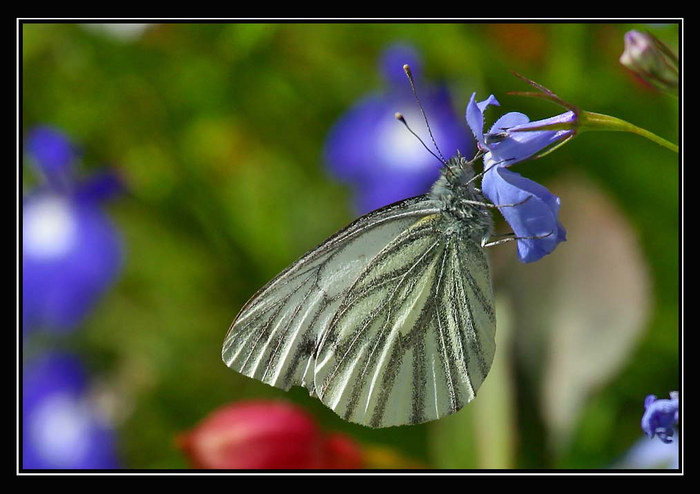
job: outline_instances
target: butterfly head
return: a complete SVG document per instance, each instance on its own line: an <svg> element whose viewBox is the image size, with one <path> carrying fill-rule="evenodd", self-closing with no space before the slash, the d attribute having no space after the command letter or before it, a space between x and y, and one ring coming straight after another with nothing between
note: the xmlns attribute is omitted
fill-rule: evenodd
<svg viewBox="0 0 700 494"><path fill-rule="evenodd" d="M475 174L473 164L474 160L469 160L458 154L445 162L440 178L433 185L429 193L430 197L440 203L442 209L454 220L455 230L465 230L479 242L492 230L492 220L484 198L475 183L479 175Z"/></svg>

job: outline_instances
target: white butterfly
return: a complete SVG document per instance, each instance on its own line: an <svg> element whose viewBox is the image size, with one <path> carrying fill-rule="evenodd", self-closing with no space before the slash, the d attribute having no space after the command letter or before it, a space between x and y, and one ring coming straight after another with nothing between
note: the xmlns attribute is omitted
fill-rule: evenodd
<svg viewBox="0 0 700 494"><path fill-rule="evenodd" d="M483 248L492 231L492 219L483 198L474 185L472 163L459 155L446 162L442 174L429 193L389 205L361 217L292 264L255 294L234 320L223 343L222 358L229 367L245 375L286 390L301 384L344 419L374 428L423 423L454 413L472 400L491 367L495 349L495 316L489 266Z"/></svg>

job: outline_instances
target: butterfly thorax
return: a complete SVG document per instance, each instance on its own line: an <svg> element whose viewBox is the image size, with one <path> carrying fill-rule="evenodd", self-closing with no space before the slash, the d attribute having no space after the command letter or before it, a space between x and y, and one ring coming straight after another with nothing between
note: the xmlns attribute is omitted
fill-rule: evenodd
<svg viewBox="0 0 700 494"><path fill-rule="evenodd" d="M447 222L448 233L456 233L469 236L480 244L491 235L493 224L488 207L477 203L485 204L485 199L475 185L473 165L465 158L459 155L448 160L442 170L442 174L432 187L429 193L430 197L440 203L442 209L448 214L448 218L456 220Z"/></svg>

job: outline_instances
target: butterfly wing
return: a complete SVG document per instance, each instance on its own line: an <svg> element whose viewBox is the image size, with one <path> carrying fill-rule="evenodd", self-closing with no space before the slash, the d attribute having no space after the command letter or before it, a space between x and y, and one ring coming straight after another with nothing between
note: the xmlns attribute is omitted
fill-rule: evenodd
<svg viewBox="0 0 700 494"><path fill-rule="evenodd" d="M489 266L482 247L467 236L447 233L445 214L438 213L425 216L404 230L369 263L337 308L337 313L321 340L317 353L314 372L316 392L321 401L347 420L373 427L383 427L426 422L456 412L473 398L490 368L495 350L495 319Z"/></svg>
<svg viewBox="0 0 700 494"><path fill-rule="evenodd" d="M438 210L435 204L424 195L396 203L363 216L296 261L254 295L242 309L230 327L223 344L222 357L227 366L245 375L286 390L295 385L302 385L314 394L314 353L320 339L325 332L350 288L379 252L417 220Z"/></svg>

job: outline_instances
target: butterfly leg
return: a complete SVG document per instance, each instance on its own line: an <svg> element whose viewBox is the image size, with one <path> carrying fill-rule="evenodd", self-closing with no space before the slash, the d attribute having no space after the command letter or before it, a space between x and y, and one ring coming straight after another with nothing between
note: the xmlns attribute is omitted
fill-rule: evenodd
<svg viewBox="0 0 700 494"><path fill-rule="evenodd" d="M478 201L465 200L461 201L468 204L478 205L479 206L493 208L512 207L516 207L521 205L525 203L533 197L532 193L531 195L522 200L516 203L506 204L500 204L496 205L496 204L482 202Z"/></svg>
<svg viewBox="0 0 700 494"><path fill-rule="evenodd" d="M529 236L525 236L517 237L514 233L502 234L495 234L487 240L482 243L482 247L490 247L501 244L516 240L536 239L540 239L547 238L555 232L553 230L545 234ZM498 240L490 241L495 237L505 237Z"/></svg>

